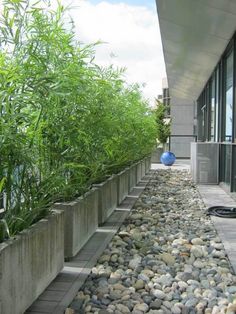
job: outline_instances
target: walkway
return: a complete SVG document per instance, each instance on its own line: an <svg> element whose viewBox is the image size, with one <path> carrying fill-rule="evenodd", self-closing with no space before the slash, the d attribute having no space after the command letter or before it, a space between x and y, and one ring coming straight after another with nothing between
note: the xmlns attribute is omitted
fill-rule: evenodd
<svg viewBox="0 0 236 314"><path fill-rule="evenodd" d="M224 218L216 217L212 216L211 218L220 237L223 243L224 247L235 273L236 273L236 219ZM204 185L199 185L199 191L206 206L206 207L217 206L219 205L236 207L236 203L223 189L218 186Z"/></svg>

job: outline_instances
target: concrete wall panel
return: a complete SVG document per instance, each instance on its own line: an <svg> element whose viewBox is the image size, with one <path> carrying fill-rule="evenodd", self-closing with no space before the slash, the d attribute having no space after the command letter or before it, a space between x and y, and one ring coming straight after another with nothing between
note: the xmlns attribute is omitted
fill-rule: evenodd
<svg viewBox="0 0 236 314"><path fill-rule="evenodd" d="M0 305L1 303L0 313L5 314L22 314L37 298L45 289L62 269L64 261L64 215L63 211L54 211L53 214L35 224L12 239L0 244Z"/></svg>

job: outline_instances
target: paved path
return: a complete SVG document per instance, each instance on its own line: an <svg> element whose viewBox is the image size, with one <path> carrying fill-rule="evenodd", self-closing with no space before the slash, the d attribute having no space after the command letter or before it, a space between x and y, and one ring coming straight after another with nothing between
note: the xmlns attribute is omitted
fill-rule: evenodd
<svg viewBox="0 0 236 314"><path fill-rule="evenodd" d="M151 177L146 175L118 207L115 211L103 225L97 229L96 233L94 234L82 249L70 262L66 262L64 268L55 279L39 297L25 313L28 314L43 314L47 313L54 314L63 314L65 310L73 300L78 291L85 281L90 273L92 268L96 263L98 259L129 213L139 196L145 188Z"/></svg>
<svg viewBox="0 0 236 314"><path fill-rule="evenodd" d="M175 163L171 166L166 166L160 163L154 163L151 165L151 169L154 170L160 169L164 169L181 170L186 170L190 171L190 160L188 159L177 159Z"/></svg>
<svg viewBox="0 0 236 314"><path fill-rule="evenodd" d="M229 259L235 273L236 275L236 219L228 218L223 218L212 216L211 217L219 236L221 239ZM236 203L220 186L216 185L199 185L198 189L206 206L208 207L221 205L225 206L229 206L236 207Z"/></svg>

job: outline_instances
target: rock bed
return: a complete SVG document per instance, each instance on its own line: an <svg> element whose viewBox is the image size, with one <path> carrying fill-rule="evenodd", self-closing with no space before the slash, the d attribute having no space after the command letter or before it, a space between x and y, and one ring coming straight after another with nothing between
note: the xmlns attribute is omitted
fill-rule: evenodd
<svg viewBox="0 0 236 314"><path fill-rule="evenodd" d="M75 309L74 313L97 313L101 314L112 313L118 314L125 313L143 314L144 313L161 314L202 313L211 314L225 313L229 314L236 313L236 277L233 273L221 242L210 219L204 212L204 206L198 192L189 175L186 171L158 170L154 174L149 184L136 203L131 213L106 249L70 307Z"/></svg>

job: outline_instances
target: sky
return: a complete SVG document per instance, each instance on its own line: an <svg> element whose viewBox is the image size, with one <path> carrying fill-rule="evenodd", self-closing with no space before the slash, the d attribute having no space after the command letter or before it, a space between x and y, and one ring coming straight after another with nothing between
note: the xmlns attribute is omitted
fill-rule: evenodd
<svg viewBox="0 0 236 314"><path fill-rule="evenodd" d="M96 47L96 57L95 62L100 65L105 66L112 64L119 67L125 67L126 71L125 78L128 83L137 83L141 84L144 97L149 99L150 106L154 104L154 100L157 95L161 93L162 87L162 78L166 76L160 35L155 0L106 0L102 1L98 0L62 0L62 4L69 4L73 7L69 12L75 23L75 29L78 40L86 44L102 41L104 43Z"/></svg>

